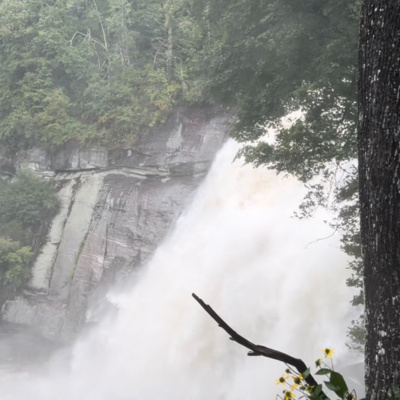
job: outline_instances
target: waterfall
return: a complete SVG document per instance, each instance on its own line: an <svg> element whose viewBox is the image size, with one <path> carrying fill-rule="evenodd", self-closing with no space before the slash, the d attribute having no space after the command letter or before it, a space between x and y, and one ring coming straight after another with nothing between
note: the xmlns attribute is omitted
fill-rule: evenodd
<svg viewBox="0 0 400 400"><path fill-rule="evenodd" d="M290 354L311 364L322 355L322 347L334 347L336 363L348 364L353 356L345 345L347 327L351 319L350 290L346 285L346 258L339 248L338 238L323 220L330 217L323 213L310 220L296 220L292 215L304 194L304 187L294 180L261 168L254 168L239 161L232 162L239 147L234 141L228 141L218 155L207 177L191 204L152 259L131 284L131 288L121 293L110 292L106 298L117 309L80 338L69 352L55 357L41 369L0 373L0 391L2 400L219 400L272 399L282 390L274 384L286 367L282 363L262 357L247 357L247 350L231 341L190 295L194 292L214 308L220 316L240 334L252 341Z"/></svg>

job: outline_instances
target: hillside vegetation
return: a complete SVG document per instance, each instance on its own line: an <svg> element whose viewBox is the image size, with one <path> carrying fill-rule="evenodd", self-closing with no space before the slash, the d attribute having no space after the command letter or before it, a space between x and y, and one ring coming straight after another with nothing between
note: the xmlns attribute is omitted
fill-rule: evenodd
<svg viewBox="0 0 400 400"><path fill-rule="evenodd" d="M34 252L39 251L40 240L50 221L57 211L59 206L58 200L50 183L41 179L29 170L20 169L12 181L4 181L0 179L0 285L4 288L1 290L0 302L9 295L10 290L14 293L23 287L31 276L31 263L34 257Z"/></svg>
<svg viewBox="0 0 400 400"><path fill-rule="evenodd" d="M34 143L52 147L63 144L71 138L103 145L134 139L139 131L163 122L188 89L186 62L189 51L186 42L185 13L172 1L153 1L101 0L73 1L2 0L0 6L0 51L2 58L0 69L0 141L15 148L25 147Z"/></svg>

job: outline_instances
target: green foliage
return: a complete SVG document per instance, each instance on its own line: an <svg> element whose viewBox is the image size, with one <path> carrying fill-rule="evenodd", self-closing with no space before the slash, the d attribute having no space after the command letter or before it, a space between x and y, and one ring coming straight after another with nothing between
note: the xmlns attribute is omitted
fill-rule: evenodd
<svg viewBox="0 0 400 400"><path fill-rule="evenodd" d="M353 320L351 325L348 330L348 335L351 339L352 341L352 345L351 347L363 353L366 340L365 320L364 314L362 314L358 320Z"/></svg>
<svg viewBox="0 0 400 400"><path fill-rule="evenodd" d="M400 388L396 386L389 389L388 394L389 398L393 399L400 400Z"/></svg>
<svg viewBox="0 0 400 400"><path fill-rule="evenodd" d="M98 144L114 144L133 140L139 132L164 121L180 98L183 90L185 55L181 45L180 32L189 26L181 23L187 18L184 11L189 7L180 0L170 0L163 5L156 0L131 2L127 0L99 0L40 3L35 0L20 2L5 0L0 3L0 50L2 57L0 72L0 142L17 149L35 144L58 146L72 138Z"/></svg>
<svg viewBox="0 0 400 400"><path fill-rule="evenodd" d="M310 114L329 110L345 94L351 92L352 102L355 102L355 67L357 58L358 2L333 0L297 2L290 0L249 1L201 0L193 3L193 11L196 15L196 22L203 38L198 54L198 62L196 68L202 79L204 90L210 95L222 102L229 102L235 105L239 114L237 130L239 139L255 139L263 132L259 128L269 121L282 117L295 107L306 106Z"/></svg>
<svg viewBox="0 0 400 400"><path fill-rule="evenodd" d="M247 162L257 165L265 165L280 172L293 174L305 183L322 175L320 186L309 196L321 196L321 186L326 187L337 171L356 156L356 77L359 11L360 1L326 0L295 1L291 0L244 1L208 0L198 0L192 5L198 37L198 50L194 56L193 73L198 74L203 98L207 96L233 107L238 117L233 135L240 141L247 142L241 154ZM281 118L296 110L302 114L289 125ZM265 129L269 127L275 128L272 138Z"/></svg>
<svg viewBox="0 0 400 400"><path fill-rule="evenodd" d="M311 385L306 380L311 376L310 367L302 374L299 373L290 368L286 369L286 374L282 374L282 376L276 380L277 384L287 386L287 389L283 390L283 397L279 395L276 397L286 400L292 399L296 397L300 394L300 398L304 398L312 400L330 400L325 390L327 389L335 393L338 398L344 400L356 400L357 396L354 391L350 392L344 377L334 369L332 360L329 365L318 358L315 363L317 368L315 375L323 377L326 379L323 384ZM323 349L325 358L332 358L333 351L335 350L328 348Z"/></svg>
<svg viewBox="0 0 400 400"><path fill-rule="evenodd" d="M19 242L14 241L1 237L0 238L0 280L5 284L10 286L15 290L22 288L27 282L31 276L30 264L33 258L33 254L28 246L21 247Z"/></svg>
<svg viewBox="0 0 400 400"><path fill-rule="evenodd" d="M37 176L31 171L27 169L20 169L12 181L0 181L0 282L16 292L23 288L31 276L31 265L34 255L30 247L39 228L53 217L59 208L59 202L51 185Z"/></svg>
<svg viewBox="0 0 400 400"><path fill-rule="evenodd" d="M44 144L61 145L71 138L75 137L75 132L79 132L81 130L85 131L85 127L80 123L72 118L69 114L70 106L70 100L60 89L56 89L43 99L42 103L43 107L42 111L37 113L33 119L35 130L40 136L38 139Z"/></svg>
<svg viewBox="0 0 400 400"><path fill-rule="evenodd" d="M144 127L151 127L163 123L172 111L175 104L177 103L180 92L180 85L173 81L168 81L165 70L153 68L151 65L146 65L142 70L138 70L132 67L127 68L111 86L110 98L111 100L110 105L105 108L103 115L99 119L96 128L97 132L100 132L98 142L107 144L134 138Z"/></svg>
<svg viewBox="0 0 400 400"><path fill-rule="evenodd" d="M201 38L192 68L199 77L203 97L210 96L214 99L233 106L238 116L238 120L234 135L240 142L257 141L257 145L248 145L242 153L246 160L257 165L265 164L272 168L294 174L305 182L325 171L326 164L331 162L338 163L352 159L356 153L356 78L359 0L345 1L340 0L304 1L282 0L256 1L198 0L192 6L198 33ZM302 117L288 128L280 119L295 110L302 110ZM258 140L265 135L267 125L277 129L275 139L267 142Z"/></svg>
<svg viewBox="0 0 400 400"><path fill-rule="evenodd" d="M27 169L20 169L17 173L14 179L10 182L2 181L0 184L0 224L8 224L14 221L21 223L24 226L36 226L45 220L49 220L57 212L59 205L58 199L49 183L39 178L31 171Z"/></svg>
<svg viewBox="0 0 400 400"><path fill-rule="evenodd" d="M190 70L194 77L197 98L209 98L231 107L237 115L237 122L233 132L234 137L245 144L240 154L248 163L266 166L279 172L292 174L305 184L309 190L300 207L299 217L311 216L318 207L330 207L336 210L337 218L332 227L343 234L343 250L354 258L349 267L354 271L347 284L360 288L360 293L354 299L353 304L361 304L363 300L361 273L362 269L359 237L357 173L350 165L356 157L357 96L356 81L360 0L263 0L197 0L192 2L194 44L196 48ZM289 123L285 117L295 111L299 114Z"/></svg>

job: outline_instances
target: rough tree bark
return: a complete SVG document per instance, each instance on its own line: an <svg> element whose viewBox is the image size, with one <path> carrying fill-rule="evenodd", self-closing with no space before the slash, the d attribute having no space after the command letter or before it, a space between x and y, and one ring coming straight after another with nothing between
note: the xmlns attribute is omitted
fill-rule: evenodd
<svg viewBox="0 0 400 400"><path fill-rule="evenodd" d="M394 388L400 388L400 188L400 0L364 0L362 10L359 63L359 163L361 218L361 229L364 263L367 335L366 354L366 378L367 400L387 399Z"/></svg>

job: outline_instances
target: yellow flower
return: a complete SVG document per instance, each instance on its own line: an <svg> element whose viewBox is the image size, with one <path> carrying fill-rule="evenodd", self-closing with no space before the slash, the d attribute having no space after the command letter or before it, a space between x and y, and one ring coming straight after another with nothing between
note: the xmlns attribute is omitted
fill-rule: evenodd
<svg viewBox="0 0 400 400"><path fill-rule="evenodd" d="M325 358L330 357L328 358L332 358L333 352L334 354L334 349L328 348L323 348L325 349L322 349L323 354L324 353Z"/></svg>
<svg viewBox="0 0 400 400"><path fill-rule="evenodd" d="M283 385L285 384L287 379L288 379L288 376L284 374L282 374L282 376L280 378L276 379L276 383L277 385L281 384Z"/></svg>
<svg viewBox="0 0 400 400"><path fill-rule="evenodd" d="M283 390L284 396L284 400L289 400L297 396L290 390L285 390L284 392Z"/></svg>
<svg viewBox="0 0 400 400"><path fill-rule="evenodd" d="M303 378L303 376L300 372L300 374L296 376L292 376L293 382L295 382L291 385L291 389L297 388L302 382Z"/></svg>
<svg viewBox="0 0 400 400"><path fill-rule="evenodd" d="M305 389L310 395L314 390L315 386L306 385Z"/></svg>

